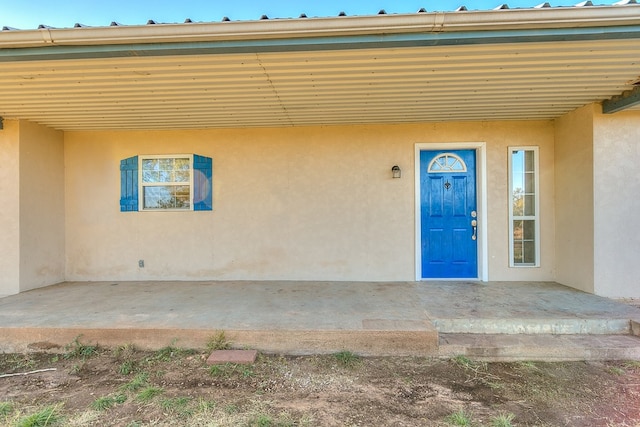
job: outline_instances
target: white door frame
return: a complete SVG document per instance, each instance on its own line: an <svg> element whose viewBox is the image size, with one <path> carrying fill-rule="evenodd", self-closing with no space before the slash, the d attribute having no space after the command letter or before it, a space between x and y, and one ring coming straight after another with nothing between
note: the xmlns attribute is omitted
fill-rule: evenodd
<svg viewBox="0 0 640 427"><path fill-rule="evenodd" d="M431 280L470 280L468 279L422 279L422 272L421 235L420 164L420 152L427 150L449 150L472 149L476 151L476 173L478 226L478 280L488 281L488 262L487 217L487 193L486 142L444 142L440 143L416 143L414 160L415 168L415 253L416 281Z"/></svg>

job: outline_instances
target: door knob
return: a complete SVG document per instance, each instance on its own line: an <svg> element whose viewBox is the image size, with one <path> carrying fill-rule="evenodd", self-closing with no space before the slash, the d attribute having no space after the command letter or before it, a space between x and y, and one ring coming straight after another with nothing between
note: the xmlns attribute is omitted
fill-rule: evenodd
<svg viewBox="0 0 640 427"><path fill-rule="evenodd" d="M476 240L477 238L477 222L475 219L471 221L471 225L473 230L472 239L472 240Z"/></svg>

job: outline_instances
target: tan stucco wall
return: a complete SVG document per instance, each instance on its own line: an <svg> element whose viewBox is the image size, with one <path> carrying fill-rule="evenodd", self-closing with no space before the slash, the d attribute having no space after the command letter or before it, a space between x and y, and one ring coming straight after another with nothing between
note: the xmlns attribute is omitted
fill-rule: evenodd
<svg viewBox="0 0 640 427"><path fill-rule="evenodd" d="M596 107L594 118L594 205L595 275L595 294L611 297L640 297L640 235L636 223L640 214L640 111L619 112L605 115Z"/></svg>
<svg viewBox="0 0 640 427"><path fill-rule="evenodd" d="M1 228L0 249L0 297L17 293L19 292L19 250L20 246L19 195L19 122L15 120L9 120L5 119L3 125L4 129L0 130L0 224Z"/></svg>
<svg viewBox="0 0 640 427"><path fill-rule="evenodd" d="M3 227L0 245L0 296L13 294L63 281L65 277L64 212L64 133L26 121L4 120L4 129L0 131L0 223Z"/></svg>
<svg viewBox="0 0 640 427"><path fill-rule="evenodd" d="M554 280L554 251L553 122L538 122L505 122L378 126L343 126L296 128L130 132L66 132L65 137L66 226L67 280L278 279L301 280L415 280L414 182L414 145L427 142L486 142L488 166L489 244L489 280ZM214 158L214 210L210 212L119 212L119 160L138 154L172 154L195 153ZM540 268L508 269L507 160L507 145L540 145L542 201L542 264ZM398 163L403 171L403 179L391 179L390 167ZM138 268L139 259L145 259L145 268Z"/></svg>
<svg viewBox="0 0 640 427"><path fill-rule="evenodd" d="M593 261L594 248L593 233L594 228L593 205L593 105L588 105L572 112L556 120L555 133L555 186L556 198L555 205L556 227L556 263L557 267L556 280L561 283L588 292L594 292Z"/></svg>
<svg viewBox="0 0 640 427"><path fill-rule="evenodd" d="M62 132L26 121L20 121L20 128L20 291L36 288L63 281L65 276L64 214L64 137Z"/></svg>

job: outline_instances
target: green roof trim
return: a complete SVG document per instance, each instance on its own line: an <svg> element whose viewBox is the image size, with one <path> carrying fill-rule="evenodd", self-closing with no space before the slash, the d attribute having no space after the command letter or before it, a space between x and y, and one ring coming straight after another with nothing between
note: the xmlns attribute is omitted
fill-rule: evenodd
<svg viewBox="0 0 640 427"><path fill-rule="evenodd" d="M640 86L636 86L630 91L628 91L619 96L612 98L612 99L603 101L603 114L610 114L630 108L635 106L640 105Z"/></svg>
<svg viewBox="0 0 640 427"><path fill-rule="evenodd" d="M627 26L585 27L578 28L511 30L390 34L276 39L259 39L255 40L167 43L113 44L74 46L47 46L23 48L10 48L0 49L0 62L107 58L226 54L241 53L296 52L310 51L443 46L541 42L635 39L640 38L640 25Z"/></svg>

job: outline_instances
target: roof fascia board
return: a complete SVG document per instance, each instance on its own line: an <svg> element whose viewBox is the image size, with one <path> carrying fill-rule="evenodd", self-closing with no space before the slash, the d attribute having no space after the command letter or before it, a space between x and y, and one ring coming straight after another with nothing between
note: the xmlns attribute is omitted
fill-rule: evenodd
<svg viewBox="0 0 640 427"><path fill-rule="evenodd" d="M479 44L521 43L544 42L635 39L640 38L640 25L632 26L597 28L577 28L534 30L482 31L447 33L429 33L313 38L300 38L281 40L260 40L204 42L85 46L52 46L45 48L0 49L0 62L105 58L170 56L216 54L285 52L416 47L443 46L455 46Z"/></svg>
<svg viewBox="0 0 640 427"><path fill-rule="evenodd" d="M640 25L640 4L630 4L617 6L565 7L542 9L516 9L481 11L443 12L323 18L308 18L221 22L211 23L163 24L136 26L85 27L77 28L44 28L36 30L13 30L0 32L0 49L54 46L79 46L94 45L203 42L220 41L261 40L349 36L383 34L397 34L423 32L432 33L486 31L500 31L522 29L534 30L538 29Z"/></svg>
<svg viewBox="0 0 640 427"><path fill-rule="evenodd" d="M627 109L640 104L640 87L638 86L632 90L626 92L621 95L608 100L603 101L602 105L604 114L610 114Z"/></svg>

